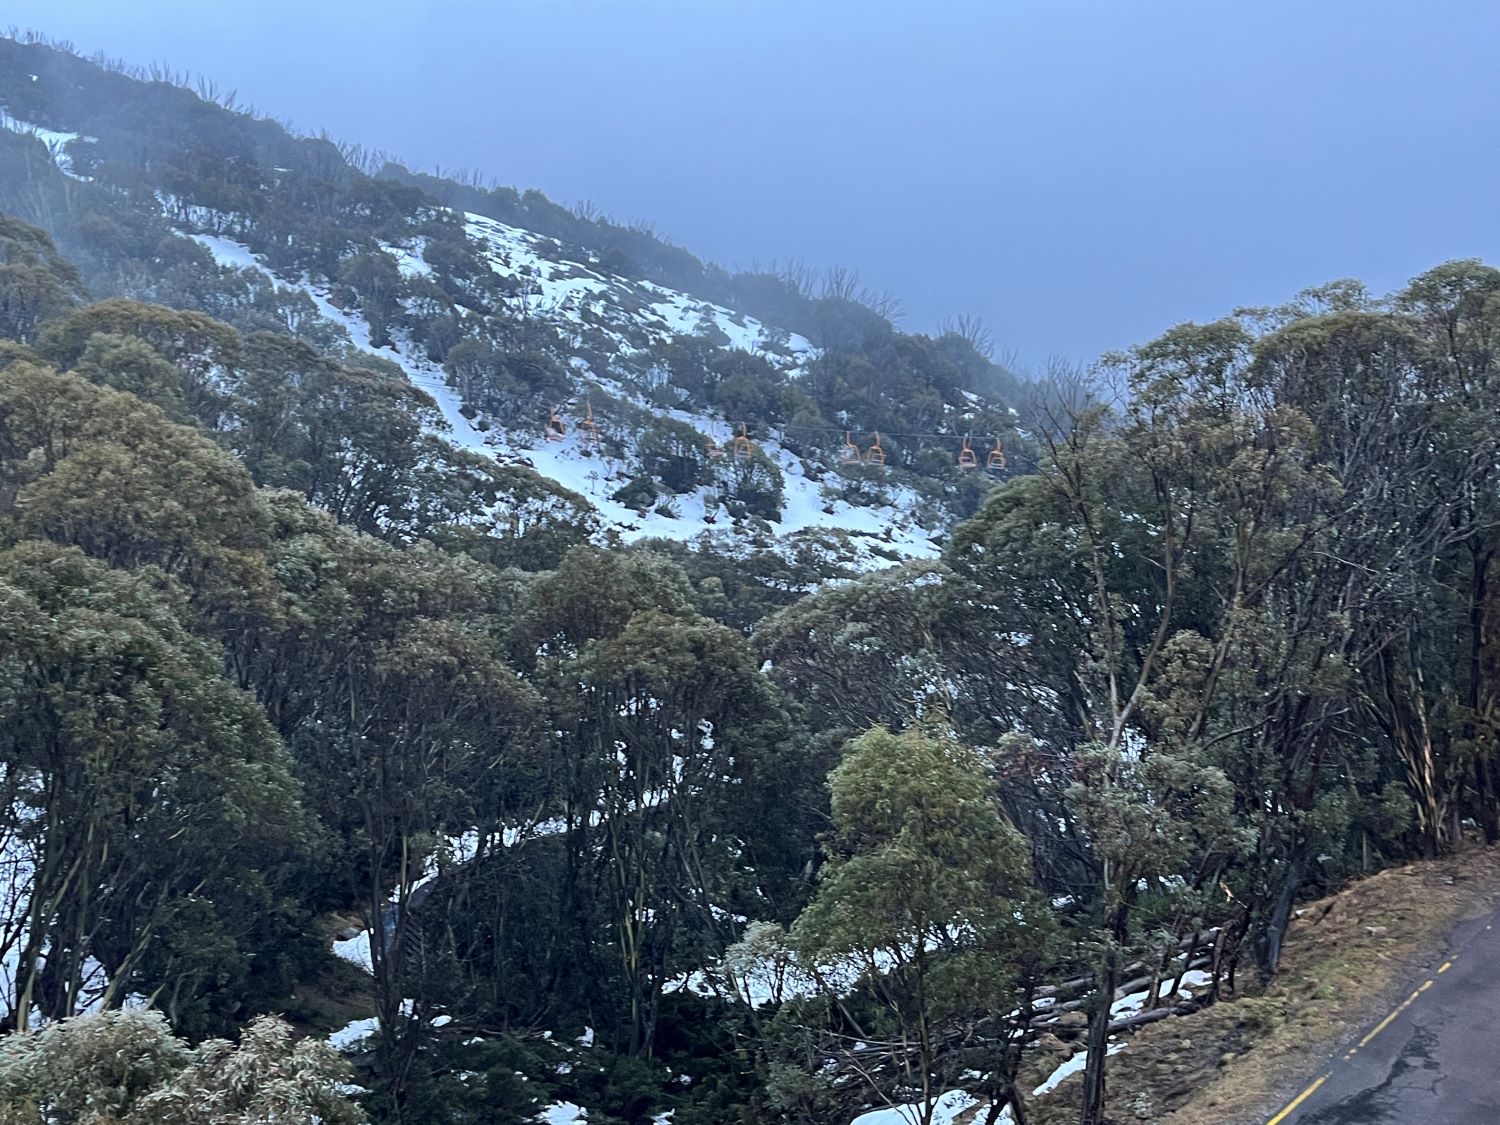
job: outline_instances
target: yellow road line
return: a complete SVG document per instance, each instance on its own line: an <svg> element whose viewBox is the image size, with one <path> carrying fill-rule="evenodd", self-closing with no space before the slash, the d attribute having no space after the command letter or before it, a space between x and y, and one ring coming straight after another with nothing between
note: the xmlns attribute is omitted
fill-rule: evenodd
<svg viewBox="0 0 1500 1125"><path fill-rule="evenodd" d="M1435 983L1435 978L1429 978L1413 992L1398 1007L1393 1010L1352 1048L1345 1054L1344 1059L1349 1060L1362 1048L1368 1045L1378 1034L1384 1030ZM1275 1116L1268 1121L1266 1125L1278 1125L1319 1088L1331 1076L1331 1072L1320 1077ZM1443 963L1437 971L1438 975L1448 971L1454 963L1450 960Z"/></svg>
<svg viewBox="0 0 1500 1125"><path fill-rule="evenodd" d="M1330 1074L1325 1074L1315 1081L1282 1110L1267 1122L1267 1125L1278 1125L1294 1111L1309 1097L1320 1088L1323 1083L1327 1080Z"/></svg>
<svg viewBox="0 0 1500 1125"><path fill-rule="evenodd" d="M1398 1017L1413 1002L1417 999L1419 992L1414 992L1403 1003L1391 1012L1364 1037L1359 1042L1357 1046L1363 1048Z"/></svg>

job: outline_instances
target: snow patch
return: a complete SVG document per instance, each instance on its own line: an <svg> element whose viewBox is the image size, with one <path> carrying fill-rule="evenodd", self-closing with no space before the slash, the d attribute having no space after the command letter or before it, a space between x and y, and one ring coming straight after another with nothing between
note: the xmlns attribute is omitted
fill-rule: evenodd
<svg viewBox="0 0 1500 1125"><path fill-rule="evenodd" d="M1088 1051L1081 1051L1055 1069L1049 1077L1033 1091L1033 1096L1039 1097L1048 1094L1054 1090L1067 1078L1083 1072L1087 1065ZM1125 1043L1114 1043L1107 1048L1106 1055L1111 1056L1117 1054L1125 1048Z"/></svg>
<svg viewBox="0 0 1500 1125"><path fill-rule="evenodd" d="M358 1046L378 1031L379 1022L376 1017L352 1021L329 1035L329 1043L340 1051L348 1051Z"/></svg>
<svg viewBox="0 0 1500 1125"><path fill-rule="evenodd" d="M861 1114L852 1121L850 1125L920 1125L923 1119L922 1108L920 1103L887 1107ZM952 1090L941 1095L935 1101L931 1118L932 1125L952 1125L959 1115L979 1105L980 1101L962 1090ZM1008 1123L1010 1117L1008 1110L997 1120Z"/></svg>
<svg viewBox="0 0 1500 1125"><path fill-rule="evenodd" d="M373 973L373 967L369 930L364 930L351 939L335 941L332 948L335 955L368 973Z"/></svg>
<svg viewBox="0 0 1500 1125"><path fill-rule="evenodd" d="M577 343L586 337L625 357L680 336L705 335L723 346L756 354L793 375L819 353L805 337L779 330L730 309L654 284L601 273L587 264L565 259L561 242L467 211L463 216L469 238L483 249L493 271L513 286L512 308L528 315L543 315L570 330Z"/></svg>
<svg viewBox="0 0 1500 1125"><path fill-rule="evenodd" d="M60 171L71 178L82 181L90 181L92 177L81 175L74 171L68 148L75 140L93 144L97 139L78 134L54 130L15 118L4 109L0 109L0 127L9 131L34 136L45 145Z"/></svg>

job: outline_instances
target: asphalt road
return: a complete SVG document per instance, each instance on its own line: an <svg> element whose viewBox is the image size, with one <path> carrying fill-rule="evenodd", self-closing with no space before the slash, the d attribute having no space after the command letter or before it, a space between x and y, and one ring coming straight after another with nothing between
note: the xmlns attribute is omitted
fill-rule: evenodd
<svg viewBox="0 0 1500 1125"><path fill-rule="evenodd" d="M1500 918L1499 914L1460 925L1430 970L1412 982L1410 992L1390 1014L1362 1030L1315 1073L1297 1100L1268 1121L1267 1125L1376 1125L1399 1122L1403 1125L1500 1125Z"/></svg>

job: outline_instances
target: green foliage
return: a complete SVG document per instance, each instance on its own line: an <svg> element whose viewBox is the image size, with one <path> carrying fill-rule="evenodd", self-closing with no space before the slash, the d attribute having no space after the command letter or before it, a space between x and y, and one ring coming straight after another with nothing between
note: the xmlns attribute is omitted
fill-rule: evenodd
<svg viewBox="0 0 1500 1125"><path fill-rule="evenodd" d="M829 776L833 827L817 893L792 930L794 947L813 964L834 964L849 956L863 966L885 959L891 966L925 974L924 959L933 951L953 957L936 957L924 989L934 1011L962 1004L972 989L1009 990L1024 933L1029 867L1024 840L999 814L981 758L955 740L918 729L896 735L877 727L849 744L843 763ZM981 972L973 961L988 958Z"/></svg>
<svg viewBox="0 0 1500 1125"><path fill-rule="evenodd" d="M159 1013L127 1010L82 1016L35 1031L10 1035L0 1046L0 1119L11 1125L45 1125L60 1121L84 1125L243 1125L318 1121L333 1125L358 1125L367 1119L342 1091L350 1076L346 1065L328 1045L309 1038L294 1042L289 1026L273 1018L250 1021L238 1044L213 1039L191 1049L173 1035Z"/></svg>
<svg viewBox="0 0 1500 1125"><path fill-rule="evenodd" d="M720 486L720 499L733 518L757 517L766 520L779 520L784 503L784 479L779 467L757 447L750 457L725 457L720 461L717 476Z"/></svg>
<svg viewBox="0 0 1500 1125"><path fill-rule="evenodd" d="M568 381L548 339L538 328L528 327L524 333L514 332L507 326L500 331L501 340L494 343L472 336L460 340L445 353L444 368L466 404L494 417L509 418L530 414L536 417L538 431L545 422L547 410L569 395ZM501 327L496 318L491 317L491 331Z"/></svg>
<svg viewBox="0 0 1500 1125"><path fill-rule="evenodd" d="M238 338L232 329L202 314L123 300L108 300L80 308L48 324L37 348L44 357L62 369L68 369L82 361L93 338L98 333L138 338L178 369L182 382L181 393L194 417L211 425L221 409L220 393L215 383L215 372L234 365L238 355Z"/></svg>
<svg viewBox="0 0 1500 1125"><path fill-rule="evenodd" d="M181 380L177 369L148 344L138 337L100 332L92 335L72 371L92 382L126 391L159 408L174 421L188 421Z"/></svg>
<svg viewBox="0 0 1500 1125"><path fill-rule="evenodd" d="M710 480L712 464L707 452L708 440L692 426L664 417L655 422L637 438L637 450L640 472L644 477L657 481L667 492L679 494L692 492Z"/></svg>
<svg viewBox="0 0 1500 1125"><path fill-rule="evenodd" d="M900 730L927 701L946 700L952 680L965 674L965 664L977 656L969 642L970 611L961 583L942 567L929 563L908 563L846 582L823 586L761 622L755 634L759 650L771 663L774 680L807 707L817 730L849 734L878 725Z"/></svg>
<svg viewBox="0 0 1500 1125"><path fill-rule="evenodd" d="M83 289L76 270L58 254L50 237L40 230L0 214L0 336L26 343L34 341L40 324L64 313L80 301Z"/></svg>
<svg viewBox="0 0 1500 1125"><path fill-rule="evenodd" d="M431 502L430 464L451 458L448 449L425 432L437 418L432 402L401 375L329 361L301 342L267 332L247 336L233 383L226 436L262 485L292 488L345 523L376 535L421 533L435 520L423 508ZM458 511L438 509L453 522L472 512L472 504L460 504Z"/></svg>
<svg viewBox="0 0 1500 1125"><path fill-rule="evenodd" d="M947 1028L979 1012L998 1013L1024 1006L1030 982L1049 955L1051 932L1048 916L1033 893L1026 841L1002 816L985 763L978 754L931 724L895 735L878 726L848 744L843 762L829 776L833 828L826 841L827 856L814 897L791 928L790 945L800 967L831 1000L854 992L860 1039L874 1037L895 1047L895 1075L881 1079L864 1072L883 1097L914 1090L926 1113L954 1075ZM992 1090L1009 1099L1019 1058L1019 1028L1003 1029L990 1056ZM823 1099L815 1081L794 1081L783 1065L772 1096L788 1109L813 1105ZM777 1020L814 1029L806 1004L793 1004ZM825 1044L814 1051L818 1069L825 1051L846 1049Z"/></svg>
<svg viewBox="0 0 1500 1125"><path fill-rule="evenodd" d="M440 1036L431 1046L434 1064L429 1074L408 1097L402 1107L403 1120L415 1125L451 1125L456 1122L472 1122L478 1125L532 1125L549 1099L547 1079L555 1080L557 1062L545 1044L534 1044L513 1036L488 1038ZM377 1088L371 1101L378 1114L381 1105L381 1091Z"/></svg>
<svg viewBox="0 0 1500 1125"><path fill-rule="evenodd" d="M305 921L285 898L314 846L315 832L303 811L284 750L250 697L223 680L210 651L178 624L179 607L153 590L150 580L113 571L73 550L29 542L0 555L0 632L5 642L0 687L0 754L12 778L4 822L36 870L27 913L6 923L21 942L15 994L6 999L21 1024L33 1007L54 1019L74 1012L87 985L82 960L86 953L103 962L112 978L105 996L118 1002L128 989L157 994L165 1008L184 1023L211 1023L217 988L237 979L240 1004L262 990L288 989L285 965L297 956L296 928ZM158 929L180 938L159 944ZM252 967L251 960L263 948L267 960Z"/></svg>
<svg viewBox="0 0 1500 1125"><path fill-rule="evenodd" d="M525 193L422 176L202 100L171 82L146 83L41 45L0 40L0 103L22 118L98 138L71 144L72 180L34 138L1 134L0 236L0 839L34 869L33 886L0 934L19 966L12 1020L148 995L188 1038L231 1032L317 976L321 912L356 916L372 935L370 1106L394 1121L526 1121L550 1098L580 1101L594 1120L827 1121L858 1110L829 1057L872 1075L883 1092L919 1101L971 1070L973 1035L989 1053L981 1093L1007 1097L1019 1054L1007 1019L1052 955L1094 976L1086 1115L1102 1116L1108 1006L1124 964L1218 925L1221 971L1248 959L1270 973L1296 897L1376 864L1453 848L1466 816L1500 840L1500 515L1494 484L1500 273L1474 260L1441 264L1384 301L1347 279L1209 324L1185 324L1103 362L1120 394L1107 403L1062 372L1045 388L1051 419L1002 410L1019 389L975 323L909 336L843 272L817 297L800 269L731 276L643 231ZM434 405L388 360L359 350L305 295L256 270L224 269L186 230L233 238L288 276L306 276L370 326L372 344L425 348L479 425L522 425L587 394L610 456L637 459L615 497L642 509L705 488L735 519L734 538L603 548L588 502L532 472L448 447ZM820 347L800 376L730 348L715 316L665 347L600 348L595 309L574 338L519 309L522 287L489 269L454 206L556 238L555 254L752 312ZM856 575L832 535L773 540L785 482L767 457L709 459L703 435L666 415L681 407L776 436L842 499L872 504L909 487L954 527L942 560ZM232 1121L264 1112L250 1095L299 1048L253 1022L235 1059L222 1044L194 1053L143 1023L109 1105L70 1101L52 1116L145 1120L147 1092L172 1087L153 1120L221 1104ZM765 966L811 971L818 995L761 1009L667 988L704 966L719 987ZM100 1070L51 1031L9 1039L10 1061L53 1034L48 1089L88 1089ZM994 434L1038 472L1004 481L952 466L963 434L982 452ZM886 469L833 465L841 430L885 433ZM18 1120L38 1120L39 1086L7 1077ZM535 1032L598 1030L592 1060ZM1060 952L1036 902L1070 899ZM820 779L839 742L861 730L830 781ZM853 1042L890 1048L873 1071Z"/></svg>
<svg viewBox="0 0 1500 1125"><path fill-rule="evenodd" d="M349 288L358 300L360 310L370 328L371 343L378 348L389 344L389 330L400 310L399 302L406 286L394 258L382 251L371 251L353 255L341 262L336 276L338 281Z"/></svg>

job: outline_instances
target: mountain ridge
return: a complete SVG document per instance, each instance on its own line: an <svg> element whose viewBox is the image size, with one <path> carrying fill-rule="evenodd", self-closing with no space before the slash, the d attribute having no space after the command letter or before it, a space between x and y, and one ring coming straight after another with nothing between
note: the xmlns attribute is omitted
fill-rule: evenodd
<svg viewBox="0 0 1500 1125"><path fill-rule="evenodd" d="M659 534L682 540L749 520L772 537L823 526L854 536L845 556L863 566L934 553L945 526L973 511L987 484L957 471L964 434L1015 450L1023 434L1015 408L994 396L1012 378L962 335L907 336L866 304L854 278L836 274L822 297L792 274L729 275L642 231L567 212L535 192L477 188L410 173L372 158L223 107L166 82L149 83L36 43L0 45L0 98L11 137L41 140L62 183L50 188L34 154L12 151L27 187L0 195L0 208L50 231L98 295L134 297L201 309L242 328L257 318L214 293L241 284L270 286L251 300L275 307L282 329L325 348L354 346L390 358L434 399L460 445L514 464L525 463L586 497L608 525L628 538ZM593 465L575 439L545 442L551 412L570 403L577 423L597 413L601 429ZM100 237L125 215L160 232L152 245ZM887 452L886 468L848 464L845 432ZM741 460L717 456L739 432L753 441L755 455ZM170 116L143 132L139 101L161 102ZM303 297L326 324L315 330L290 308ZM429 187L490 212L457 211L428 193ZM262 280L210 279L210 269L259 272ZM684 277L698 293L664 284ZM514 226L496 212L544 229Z"/></svg>

